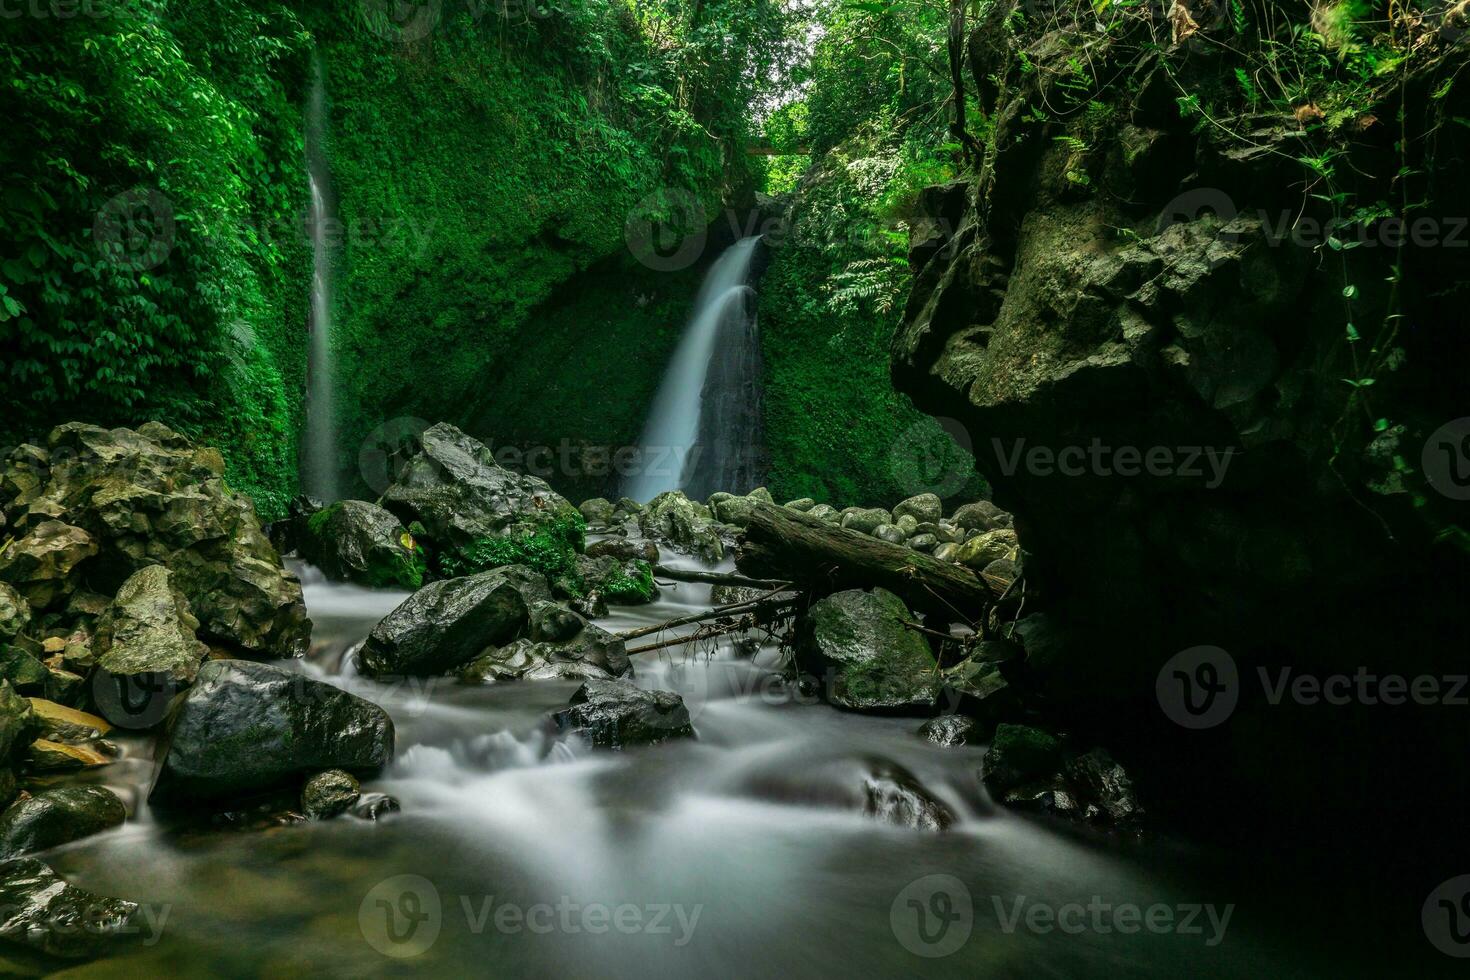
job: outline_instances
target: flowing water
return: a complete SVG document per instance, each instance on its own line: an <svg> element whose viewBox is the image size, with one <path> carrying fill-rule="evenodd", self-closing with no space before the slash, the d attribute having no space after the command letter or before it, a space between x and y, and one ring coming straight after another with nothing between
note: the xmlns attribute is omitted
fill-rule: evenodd
<svg viewBox="0 0 1470 980"><path fill-rule="evenodd" d="M713 263L700 289L689 322L666 371L639 440L644 462L639 471L625 481L623 493L642 503L667 490L702 487L743 493L755 488L739 481L758 478L749 463L758 451L760 427L748 424L752 411L758 416L759 354L752 289L747 285L751 264L760 239L756 236L738 240Z"/></svg>
<svg viewBox="0 0 1470 980"><path fill-rule="evenodd" d="M310 297L310 343L308 355L308 388L306 400L306 435L303 448L304 484L308 493L326 502L340 499L334 429L332 331L332 260L328 232L331 211L329 199L329 173L325 146L326 126L326 98L323 66L319 58L313 61L313 81L307 109L307 163L310 193L308 224L313 249L313 274Z"/></svg>
<svg viewBox="0 0 1470 980"><path fill-rule="evenodd" d="M355 676L348 654L404 595L327 583L309 567L301 571L315 631L311 655L296 668L382 704L397 725L397 760L363 790L394 794L403 810L374 823L349 817L252 831L178 830L153 821L143 799L152 768L145 739L124 742L125 758L97 775L129 802L127 824L45 856L80 886L142 901L160 927L125 955L82 968L76 976L501 976L558 977L911 976L1053 977L1312 976L1355 971L1314 962L1306 911L1285 895L1266 897L1188 849L1155 840L1145 846L1094 836L1000 810L990 803L975 775L984 749L934 747L914 735L919 720L841 713L790 691L774 671L775 649L737 650L733 643L634 655L637 684L683 694L699 738L616 753L595 753L551 734L545 715L565 704L576 683L526 682L467 688L444 678L394 685ZM891 826L864 812L862 780L880 765L904 767L959 819L942 833ZM709 606L709 586L670 583L654 605L617 609L602 625L621 630ZM1186 930L1148 928L1090 907L1127 905L1183 925L1193 906L1232 907L1222 930L1197 908Z"/></svg>

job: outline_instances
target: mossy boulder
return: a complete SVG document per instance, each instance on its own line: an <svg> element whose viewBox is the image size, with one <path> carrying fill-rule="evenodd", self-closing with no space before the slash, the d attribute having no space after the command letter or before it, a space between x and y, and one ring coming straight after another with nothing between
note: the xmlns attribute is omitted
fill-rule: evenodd
<svg viewBox="0 0 1470 980"><path fill-rule="evenodd" d="M903 500L892 509L895 521L906 515L912 516L919 523L939 521L943 513L942 499L934 493L923 493Z"/></svg>
<svg viewBox="0 0 1470 980"><path fill-rule="evenodd" d="M92 835L122 824L127 816L122 802L113 792L101 786L73 786L40 791L11 805L0 814L0 860L7 860L29 853L45 850Z"/></svg>
<svg viewBox="0 0 1470 980"><path fill-rule="evenodd" d="M645 534L682 553L696 556L708 562L717 562L724 557L725 549L716 522L712 520L706 508L690 500L679 490L662 493L650 501L638 516L639 525Z"/></svg>
<svg viewBox="0 0 1470 980"><path fill-rule="evenodd" d="M580 580L579 594L596 593L609 603L617 605L635 605L651 602L659 596L659 589L653 578L652 567L643 559L621 560L610 557L591 558L579 557L577 564L577 573Z"/></svg>
<svg viewBox="0 0 1470 980"><path fill-rule="evenodd" d="M1064 762L1064 747L1061 740L1048 732L1026 725L1003 723L998 725L982 764L982 780L992 793L998 796L1030 782L1049 779L1059 772Z"/></svg>
<svg viewBox="0 0 1470 980"><path fill-rule="evenodd" d="M233 660L207 662L193 684L172 708L158 770L149 794L150 803L173 808L234 804L252 795L298 785L303 777L332 768L364 775L376 773L393 758L394 724L381 707L329 684L267 664Z"/></svg>
<svg viewBox="0 0 1470 980"><path fill-rule="evenodd" d="M616 509L613 503L604 498L597 497L585 501L577 508L589 525L609 525L614 522Z"/></svg>
<svg viewBox="0 0 1470 980"><path fill-rule="evenodd" d="M432 583L414 593L376 625L356 656L359 669L371 675L437 675L461 667L487 647L499 646L519 636L528 627L530 603L527 597L550 599L544 583L536 571L513 566L474 575Z"/></svg>
<svg viewBox="0 0 1470 980"><path fill-rule="evenodd" d="M266 536L250 501L228 489L222 477L223 463L218 450L195 446L189 439L154 421L132 430L71 423L52 429L45 448L24 445L12 453L0 474L0 483L12 494L5 517L41 550L23 548L0 560L0 580L23 584L16 587L38 608L61 602L77 588L79 574L93 591L112 596L130 574L150 565L165 565L173 575L173 586L187 597L203 636L257 656L294 657L306 652L310 629L298 580L287 571Z"/></svg>
<svg viewBox="0 0 1470 980"><path fill-rule="evenodd" d="M172 573L163 565L150 565L136 572L125 581L110 606L100 619L94 649L99 669L114 677L157 677L184 684L193 680L209 648L195 637L199 624L182 592L174 587Z"/></svg>
<svg viewBox="0 0 1470 980"><path fill-rule="evenodd" d="M878 711L919 711L932 708L938 695L938 666L923 635L905 625L914 617L899 597L881 588L872 591L852 590L836 593L814 603L798 622L796 653L799 669L817 678L820 691L829 703L851 710Z"/></svg>
<svg viewBox="0 0 1470 980"><path fill-rule="evenodd" d="M960 544L952 559L978 571L999 560L1015 561L1020 552L1018 538L1013 529L994 529L983 533Z"/></svg>
<svg viewBox="0 0 1470 980"><path fill-rule="evenodd" d="M4 766L27 744L35 722L34 709L27 699L19 695L8 681L0 681L0 767Z"/></svg>
<svg viewBox="0 0 1470 980"><path fill-rule="evenodd" d="M964 529L986 531L1001 527L1011 527L1013 518L990 501L980 500L957 508L951 519L954 524Z"/></svg>
<svg viewBox="0 0 1470 980"><path fill-rule="evenodd" d="M880 526L892 523L893 517L888 511L880 508L848 508L842 514L840 522L842 527L857 531L866 534L873 534Z"/></svg>
<svg viewBox="0 0 1470 980"><path fill-rule="evenodd" d="M352 774L339 769L332 769L317 774L309 778L302 789L301 804L303 812L311 819L327 819L346 811L357 802L361 794L359 781Z"/></svg>
<svg viewBox="0 0 1470 980"><path fill-rule="evenodd" d="M427 565L423 549L393 514L374 504L357 500L345 500L329 505L307 519L298 543L299 552L304 559L321 569L328 579L353 582L369 587L415 590L423 585Z"/></svg>
<svg viewBox="0 0 1470 980"><path fill-rule="evenodd" d="M46 693L51 674L43 662L32 653L20 646L0 646L0 677L9 682L15 690L27 695Z"/></svg>

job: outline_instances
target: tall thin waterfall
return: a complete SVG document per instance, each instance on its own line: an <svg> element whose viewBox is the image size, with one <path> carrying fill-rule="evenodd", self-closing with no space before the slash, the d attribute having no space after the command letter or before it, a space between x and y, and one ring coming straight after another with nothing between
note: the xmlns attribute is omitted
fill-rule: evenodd
<svg viewBox="0 0 1470 980"><path fill-rule="evenodd" d="M647 501L667 490L680 489L702 497L715 490L748 492L759 477L759 346L753 290L746 284L758 240L758 236L739 240L717 259L705 277L688 324L663 379L640 438L642 466L625 480L623 492L637 501Z"/></svg>
<svg viewBox="0 0 1470 980"><path fill-rule="evenodd" d="M340 499L333 399L333 362L331 342L332 314L332 259L328 238L328 223L330 219L329 174L325 144L326 126L326 99L323 67L319 57L313 60L313 80L306 118L306 151L311 200L308 221L313 251L313 275L310 298L310 342L308 362L304 459L304 484L308 493L328 502Z"/></svg>

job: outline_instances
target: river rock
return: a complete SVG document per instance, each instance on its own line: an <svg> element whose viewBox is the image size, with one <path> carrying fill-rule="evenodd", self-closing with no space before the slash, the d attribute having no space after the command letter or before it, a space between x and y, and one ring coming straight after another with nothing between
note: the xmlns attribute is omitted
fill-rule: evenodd
<svg viewBox="0 0 1470 980"><path fill-rule="evenodd" d="M330 580L354 582L372 588L419 589L427 569L423 549L393 514L374 504L356 500L344 500L327 506L308 519L299 541L301 557L319 568Z"/></svg>
<svg viewBox="0 0 1470 980"><path fill-rule="evenodd" d="M174 587L172 574L164 565L149 565L130 576L123 584L108 609L99 620L94 650L99 668L114 677L155 676L186 684L192 681L209 649L195 637L201 623L194 616L184 595Z"/></svg>
<svg viewBox="0 0 1470 980"><path fill-rule="evenodd" d="M996 528L1012 526L1010 516L988 500L982 500L958 507L950 520L957 526L967 530L989 531Z"/></svg>
<svg viewBox="0 0 1470 980"><path fill-rule="evenodd" d="M29 743L28 735L35 727L35 714L31 702L17 693L8 681L0 681L0 767L4 766L20 750Z"/></svg>
<svg viewBox="0 0 1470 980"><path fill-rule="evenodd" d="M899 596L880 588L870 592L852 590L836 593L814 603L798 622L796 653L799 669L817 678L825 699L836 706L856 710L900 711L932 708L938 692L938 667L923 635L903 625L914 618Z"/></svg>
<svg viewBox="0 0 1470 980"><path fill-rule="evenodd" d="M569 596L595 592L611 604L636 605L653 601L659 594L650 565L642 559L622 560L610 557L592 558L578 555L575 563L576 580L568 584L564 591Z"/></svg>
<svg viewBox="0 0 1470 980"><path fill-rule="evenodd" d="M97 895L71 885L63 880L46 864L33 858L23 858L0 865L0 939L52 956L68 959L84 959L100 955L119 946L140 931L138 904L129 901Z"/></svg>
<svg viewBox="0 0 1470 980"><path fill-rule="evenodd" d="M346 811L360 799L360 783L353 775L340 769L332 769L317 774L308 779L302 788L301 801L302 811L310 819L327 819Z"/></svg>
<svg viewBox="0 0 1470 980"><path fill-rule="evenodd" d="M583 502L578 509L589 525L605 526L614 523L616 511L615 506L605 498L597 497Z"/></svg>
<svg viewBox="0 0 1470 980"><path fill-rule="evenodd" d="M580 512L540 478L519 474L498 465L492 452L482 443L447 423L438 423L420 435L421 450L404 465L379 502L406 525L421 524L440 561L453 573L472 572L538 558L543 571L570 564L571 556L582 548L585 522Z"/></svg>
<svg viewBox="0 0 1470 980"><path fill-rule="evenodd" d="M86 742L57 742L46 739L37 739L27 749L25 763L26 770L37 774L71 772L108 765L115 761L117 753L116 747L101 740L93 740Z"/></svg>
<svg viewBox="0 0 1470 980"><path fill-rule="evenodd" d="M1021 576L1022 570L1019 563L1006 557L991 562L982 569L982 575L993 588L998 587L1003 591L1010 588Z"/></svg>
<svg viewBox="0 0 1470 980"><path fill-rule="evenodd" d="M0 647L0 677L9 682L17 691L27 695L42 695L47 693L47 685L50 679L50 672L44 663L33 654L19 645Z"/></svg>
<svg viewBox="0 0 1470 980"><path fill-rule="evenodd" d="M390 814L400 812L401 807L399 801L391 795L380 793L365 793L352 806L350 810L353 817L374 822Z"/></svg>
<svg viewBox="0 0 1470 980"><path fill-rule="evenodd" d="M150 801L170 806L235 802L241 797L294 784L304 775L335 768L362 774L375 773L393 757L394 727L389 715L376 705L333 686L267 664L225 660L206 663L190 689L176 701L171 713L162 760L149 795Z"/></svg>
<svg viewBox="0 0 1470 980"><path fill-rule="evenodd" d="M976 728L975 720L962 715L947 714L928 720L918 730L917 734L927 741L939 746L950 747L970 744Z"/></svg>
<svg viewBox="0 0 1470 980"><path fill-rule="evenodd" d="M582 684L573 695L567 708L554 714L553 720L560 731L578 734L596 747L620 749L636 745L650 745L674 738L695 738L695 733L682 698L673 692L642 690L629 681L616 679L607 680L593 679Z"/></svg>
<svg viewBox="0 0 1470 980"><path fill-rule="evenodd" d="M894 525L904 533L905 537L911 536L917 532L919 521L911 514L895 515Z"/></svg>
<svg viewBox="0 0 1470 980"><path fill-rule="evenodd" d="M932 551L933 556L937 559L941 561L955 562L960 547L958 544L950 543L940 544L936 543ZM909 545L912 546L912 538Z"/></svg>
<svg viewBox="0 0 1470 980"><path fill-rule="evenodd" d="M625 560L639 559L651 563L657 563L659 559L658 547L650 541L636 541L623 538L606 538L588 544L585 553L588 558L610 557Z"/></svg>
<svg viewBox="0 0 1470 980"><path fill-rule="evenodd" d="M1019 554L1019 545L1016 533L1010 529L995 529L963 542L956 553L955 560L971 568L979 570L996 561L1004 559L1014 561Z"/></svg>
<svg viewBox="0 0 1470 980"><path fill-rule="evenodd" d="M807 510L809 516L822 520L829 523L840 523L842 513L830 505L820 503Z"/></svg>
<svg viewBox="0 0 1470 980"><path fill-rule="evenodd" d="M817 505L815 499L808 497L802 497L786 502L783 506L789 509L801 512L809 512Z"/></svg>
<svg viewBox="0 0 1470 980"><path fill-rule="evenodd" d="M31 611L29 605L16 589L6 583L0 583L0 643L8 642L26 630L31 621Z"/></svg>
<svg viewBox="0 0 1470 980"><path fill-rule="evenodd" d="M562 642L572 639L587 625L585 618L571 609L556 602L538 601L532 605L530 615L530 638L537 642Z"/></svg>
<svg viewBox="0 0 1470 980"><path fill-rule="evenodd" d="M47 521L56 520L86 532L97 552L82 565L92 589L113 595L128 575L148 565L165 564L201 623L201 636L257 656L296 657L305 652L310 634L298 580L286 570L264 532L249 500L229 490L223 479L223 460L218 450L194 446L189 439L151 421L134 430L70 423L51 430L46 451L38 455L25 447L13 453L0 482L31 482L31 488L11 501L6 513L17 526L36 531Z"/></svg>
<svg viewBox="0 0 1470 980"><path fill-rule="evenodd" d="M908 536L899 527L889 524L884 524L877 527L873 533L875 537L892 544L901 544L905 542Z"/></svg>
<svg viewBox="0 0 1470 980"><path fill-rule="evenodd" d="M917 533L907 540L908 546L914 550L926 553L936 551L940 544L933 533Z"/></svg>
<svg viewBox="0 0 1470 980"><path fill-rule="evenodd" d="M1013 720L1020 715L1020 699L1003 672L1002 665L973 655L943 672L943 681L947 702L978 721L986 732L992 731L999 722Z"/></svg>
<svg viewBox="0 0 1470 980"><path fill-rule="evenodd" d="M892 517L889 512L880 508L848 508L843 512L840 522L840 526L866 534L873 534L879 526L892 523Z"/></svg>
<svg viewBox="0 0 1470 980"><path fill-rule="evenodd" d="M8 860L25 854L44 850L92 835L122 824L127 816L122 801L108 789L98 786L73 786L39 791L15 803L0 813L0 860Z"/></svg>
<svg viewBox="0 0 1470 980"><path fill-rule="evenodd" d="M1100 812L1098 816L1117 827L1132 827L1144 821L1145 813L1136 798L1132 780L1128 772L1103 749L1098 747L1072 759L1065 765L1064 774L1069 785L1085 805L1095 806Z"/></svg>
<svg viewBox="0 0 1470 980"><path fill-rule="evenodd" d="M905 515L912 516L918 523L931 522L938 522L943 515L943 507L941 499L934 493L924 493L906 499L893 507L893 515L896 520Z"/></svg>
<svg viewBox="0 0 1470 980"><path fill-rule="evenodd" d="M901 767L895 765L881 767L864 781L865 803L864 812L881 822L908 829L934 831L944 830L954 823L954 815L946 806L935 799L911 773Z"/></svg>
<svg viewBox="0 0 1470 980"><path fill-rule="evenodd" d="M92 536L84 529L55 520L44 520L0 554L0 582L10 583L30 606L40 611L62 603L80 582L80 565L98 553L98 547Z"/></svg>
<svg viewBox="0 0 1470 980"><path fill-rule="evenodd" d="M1024 725L1003 723L998 726L982 763L982 780L993 795L1000 796L1028 782L1047 779L1060 771L1064 758L1063 744L1058 738L1040 729Z"/></svg>
<svg viewBox="0 0 1470 980"><path fill-rule="evenodd" d="M440 675L470 662L483 648L509 642L529 624L529 607L522 592L535 572L515 565L466 577L434 582L411 595L375 626L357 654L358 668L373 676L391 674Z"/></svg>
<svg viewBox="0 0 1470 980"><path fill-rule="evenodd" d="M112 727L104 718L46 699L33 697L28 699L33 713L33 724L40 737L55 742L78 743L88 742L107 735Z"/></svg>
<svg viewBox="0 0 1470 980"><path fill-rule="evenodd" d="M646 535L666 543L676 551L697 556L710 563L720 561L724 555L724 546L717 526L708 516L700 513L702 508L678 490L657 495L638 516L640 526Z"/></svg>
<svg viewBox="0 0 1470 980"><path fill-rule="evenodd" d="M560 642L539 642L523 639L498 647L489 648L468 664L460 673L461 682L470 684L517 680L574 680L603 679L630 674L632 669L623 640L589 623L570 639Z"/></svg>

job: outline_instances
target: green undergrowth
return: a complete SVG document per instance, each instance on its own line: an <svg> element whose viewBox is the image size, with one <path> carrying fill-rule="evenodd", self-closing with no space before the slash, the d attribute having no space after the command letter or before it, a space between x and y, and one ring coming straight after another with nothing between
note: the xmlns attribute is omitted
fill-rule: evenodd
<svg viewBox="0 0 1470 980"><path fill-rule="evenodd" d="M446 578L465 576L508 565L523 565L539 571L550 580L576 575L576 558L585 546L585 521L578 515L554 517L534 528L513 529L501 536L482 538L460 548L441 551L437 556L438 571Z"/></svg>

